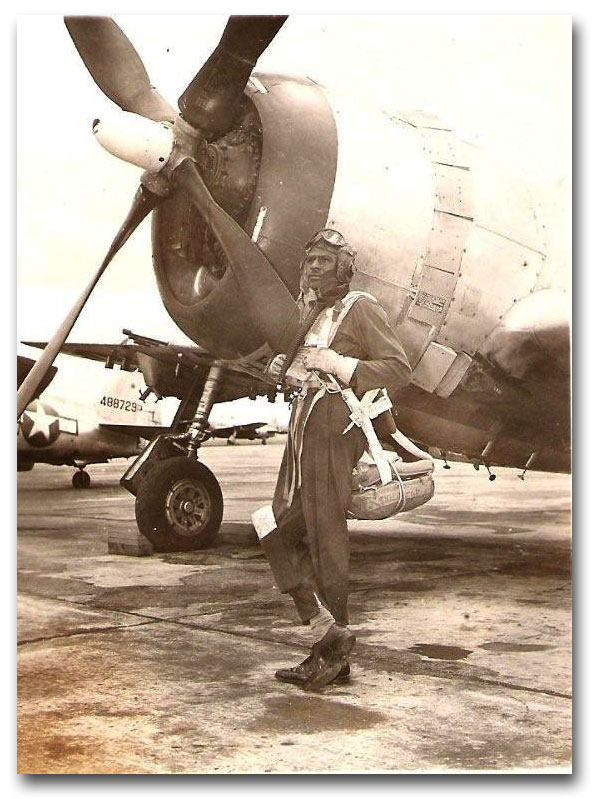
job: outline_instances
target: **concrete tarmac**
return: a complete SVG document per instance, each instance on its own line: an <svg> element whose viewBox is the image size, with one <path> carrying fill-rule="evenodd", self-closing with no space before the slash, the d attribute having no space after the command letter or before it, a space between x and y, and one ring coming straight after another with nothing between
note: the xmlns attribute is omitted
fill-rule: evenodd
<svg viewBox="0 0 595 799"><path fill-rule="evenodd" d="M499 770L569 771L571 760L571 599L570 476L530 473L520 482L515 471L496 468L497 480L462 463L446 471L437 463L435 496L429 503L400 517L378 522L350 522L353 627L357 635L350 682L313 695L273 679L275 669L303 660L310 646L307 627L297 626L291 601L277 591L249 523L250 511L270 500L282 453L283 436L265 446L243 442L232 448L219 443L202 448L201 457L220 479L225 501L224 523L216 545L210 550L136 558L106 553L109 530L134 528L134 498L117 485L126 462L90 467L91 489L73 490L70 468L39 465L18 478L18 773L315 773Z"/></svg>

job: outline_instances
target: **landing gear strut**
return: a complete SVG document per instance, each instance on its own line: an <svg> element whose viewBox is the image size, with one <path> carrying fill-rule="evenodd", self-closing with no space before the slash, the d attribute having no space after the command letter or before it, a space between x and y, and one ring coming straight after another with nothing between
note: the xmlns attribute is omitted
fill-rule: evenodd
<svg viewBox="0 0 595 799"><path fill-rule="evenodd" d="M224 372L224 367L215 363L210 368L198 402L194 397L193 418L184 432L161 435L154 439L122 477L121 484L136 496L135 512L138 529L153 545L155 551L163 552L195 550L209 546L219 531L223 513L223 501L221 489L215 476L206 466L198 461L198 449L208 437L208 418L214 403Z"/></svg>

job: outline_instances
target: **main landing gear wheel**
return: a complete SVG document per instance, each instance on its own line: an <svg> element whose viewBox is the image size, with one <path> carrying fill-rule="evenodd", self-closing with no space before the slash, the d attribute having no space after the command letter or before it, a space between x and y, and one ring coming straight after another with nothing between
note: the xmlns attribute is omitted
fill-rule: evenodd
<svg viewBox="0 0 595 799"><path fill-rule="evenodd" d="M138 529L153 545L156 551L164 552L196 550L207 547L218 533L223 515L223 500L219 483L211 471L203 464L183 456L160 460L140 484L136 497L135 511Z"/></svg>
<svg viewBox="0 0 595 799"><path fill-rule="evenodd" d="M86 472L82 470L78 470L80 471L75 472L72 478L72 483L73 487L79 489L84 488L89 488L91 481L90 475Z"/></svg>

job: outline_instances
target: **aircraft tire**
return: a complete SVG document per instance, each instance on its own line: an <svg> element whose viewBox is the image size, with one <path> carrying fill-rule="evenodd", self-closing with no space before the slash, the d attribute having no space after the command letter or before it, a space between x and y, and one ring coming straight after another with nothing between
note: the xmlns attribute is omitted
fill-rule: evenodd
<svg viewBox="0 0 595 799"><path fill-rule="evenodd" d="M74 488L78 489L87 488L90 486L91 480L90 476L86 471L79 470L73 474L72 480L72 484Z"/></svg>
<svg viewBox="0 0 595 799"><path fill-rule="evenodd" d="M135 512L139 531L150 541L157 552L189 551L208 547L216 536L220 528L223 512L223 499L221 489L215 475L203 464L182 455L159 461L140 484L136 495Z"/></svg>

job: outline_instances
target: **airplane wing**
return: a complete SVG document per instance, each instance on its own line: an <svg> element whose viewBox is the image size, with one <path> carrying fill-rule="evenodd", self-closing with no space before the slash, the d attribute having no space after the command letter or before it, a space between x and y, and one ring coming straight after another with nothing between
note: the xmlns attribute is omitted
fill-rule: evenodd
<svg viewBox="0 0 595 799"><path fill-rule="evenodd" d="M260 423L240 424L233 425L211 424L209 426L213 436L217 436L226 437L232 434L236 430L241 430L250 433L254 432L265 425L264 421Z"/></svg>
<svg viewBox="0 0 595 799"><path fill-rule="evenodd" d="M194 381L204 379L210 367L216 360L212 355L198 347L169 343L123 330L127 337L122 344L86 343L66 343L60 348L61 353L103 362L109 368L117 365L128 371L141 370L146 386L160 396L173 396L183 399L188 393ZM220 402L247 396L251 397L266 394L274 388L274 382L265 375L264 371L270 352L262 350L249 358L226 361L227 375L218 398ZM45 342L28 342L23 344L41 349L45 348Z"/></svg>
<svg viewBox="0 0 595 799"><path fill-rule="evenodd" d="M157 425L141 425L127 424L105 423L99 423L99 428L103 430L108 430L117 434L134 438L140 437L151 441L155 436L162 433L166 433L170 431L170 427Z"/></svg>
<svg viewBox="0 0 595 799"><path fill-rule="evenodd" d="M197 348L181 345L175 345L146 337L136 337L119 344L91 343L66 343L60 348L60 353L91 360L104 362L108 368L114 365L119 365L123 370L132 371L140 368L138 354L149 353L156 357L168 360L173 354L175 358L185 355L193 359L199 359L202 354L208 359L208 354ZM28 342L21 342L28 346L43 349L47 342Z"/></svg>
<svg viewBox="0 0 595 799"><path fill-rule="evenodd" d="M151 441L156 435L170 432L170 427L155 425L144 426L140 425L134 425L102 423L98 426L102 429L134 438L140 437ZM250 436L261 428L266 426L265 423L255 423L251 424L242 424L231 426L209 425L209 431L212 438L228 438L233 434L239 432L239 437L246 436Z"/></svg>

